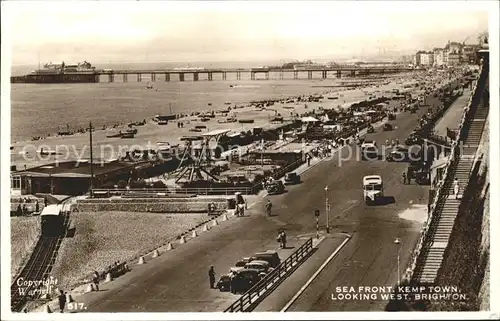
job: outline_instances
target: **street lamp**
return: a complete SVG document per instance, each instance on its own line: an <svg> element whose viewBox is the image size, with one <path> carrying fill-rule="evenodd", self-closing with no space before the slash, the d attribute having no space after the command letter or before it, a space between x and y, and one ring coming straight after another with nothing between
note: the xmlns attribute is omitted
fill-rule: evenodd
<svg viewBox="0 0 500 321"><path fill-rule="evenodd" d="M399 248L397 256L397 269L398 283L398 287L400 284L400 251L401 253L403 243L401 242L399 238L396 238L394 242L395 244L399 244Z"/></svg>
<svg viewBox="0 0 500 321"><path fill-rule="evenodd" d="M326 222L326 233L330 233L329 222L329 215L330 207L328 197L328 186L326 186L325 189L325 204Z"/></svg>

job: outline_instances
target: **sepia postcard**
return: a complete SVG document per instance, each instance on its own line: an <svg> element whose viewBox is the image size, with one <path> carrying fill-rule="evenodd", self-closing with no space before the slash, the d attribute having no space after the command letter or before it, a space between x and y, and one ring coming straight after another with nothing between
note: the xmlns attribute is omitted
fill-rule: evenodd
<svg viewBox="0 0 500 321"><path fill-rule="evenodd" d="M2 320L64 320L277 319L354 318L359 319L500 318L498 235L498 200L489 196L498 194L499 103L498 4L492 1L2 1L2 105L1 109L2 201Z"/></svg>

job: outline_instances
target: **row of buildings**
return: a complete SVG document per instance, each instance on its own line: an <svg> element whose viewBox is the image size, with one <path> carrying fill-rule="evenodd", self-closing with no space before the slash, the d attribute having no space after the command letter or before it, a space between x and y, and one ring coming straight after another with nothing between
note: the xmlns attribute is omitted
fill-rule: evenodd
<svg viewBox="0 0 500 321"><path fill-rule="evenodd" d="M453 42L448 42L444 48L435 48L431 51L418 51L414 57L414 65L419 66L432 66L436 67L449 66L455 66L461 64L476 63L476 53L481 47L481 45L467 45L463 43Z"/></svg>

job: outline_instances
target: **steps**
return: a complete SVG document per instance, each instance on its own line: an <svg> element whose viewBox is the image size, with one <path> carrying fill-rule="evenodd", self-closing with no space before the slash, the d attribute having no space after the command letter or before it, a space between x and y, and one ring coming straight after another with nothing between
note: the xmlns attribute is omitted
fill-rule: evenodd
<svg viewBox="0 0 500 321"><path fill-rule="evenodd" d="M463 143L459 147L459 157L451 164L437 204L428 231L424 245L417 259L417 264L412 279L412 283L421 284L434 284L439 273L458 213L461 201L460 196L463 192L468 184L473 165L476 152L480 143L483 131L489 112L489 102L483 100L484 96L478 88L481 99L475 111L470 112L473 114L472 119L467 119L463 126ZM456 200L454 193L453 182L456 178L459 182L460 186L459 196Z"/></svg>

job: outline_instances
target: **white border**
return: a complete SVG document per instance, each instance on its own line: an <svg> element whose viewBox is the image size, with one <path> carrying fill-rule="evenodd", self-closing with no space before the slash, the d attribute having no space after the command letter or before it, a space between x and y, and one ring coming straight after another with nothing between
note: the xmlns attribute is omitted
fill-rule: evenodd
<svg viewBox="0 0 500 321"><path fill-rule="evenodd" d="M490 202L490 263L490 312L433 313L429 312L398 313L372 312L339 312L317 313L308 312L298 313L259 313L237 314L211 313L117 313L51 314L13 314L9 311L10 281L10 222L9 216L10 180L10 155L9 151L10 141L10 69L11 63L9 19L8 11L17 4L2 2L1 19L2 30L1 67L2 84L1 99L1 188L1 237L2 243L1 250L2 260L1 269L2 273L1 292L1 320L45 320L49 318L56 320L89 320L97 317L104 320L153 320L176 319L182 320L203 319L217 319L221 320L238 319L246 320L261 319L286 319L291 320L340 318L345 319L422 319L426 318L441 319L493 319L493 312L497 312L496 318L500 317L498 304L493 304L500 301L500 282L499 273L493 267L500 267L498 253L500 245L499 233L500 219L498 212L500 206L498 197L491 197ZM373 8L373 12L380 10L396 12L401 11L425 11L432 5L432 10L465 11L489 11L490 70L490 97L491 101L490 116L490 178L499 178L499 127L500 117L498 108L499 104L499 18L498 3L494 1L443 1L403 2L390 1L383 4L379 1L357 3L333 2L320 2L323 7L354 7L360 5ZM286 2L282 1L264 2L207 2L198 3L169 3L164 5L170 10L187 11L197 10L224 11L244 10L250 12L272 11L277 10L295 12L299 10L307 13L308 8L314 7L315 2ZM99 5L129 7L138 5L136 1L105 1ZM491 195L500 195L498 180L491 179ZM62 7L66 5L62 0L49 5ZM156 6L159 2L151 1L140 5ZM82 1L77 1L80 6Z"/></svg>

